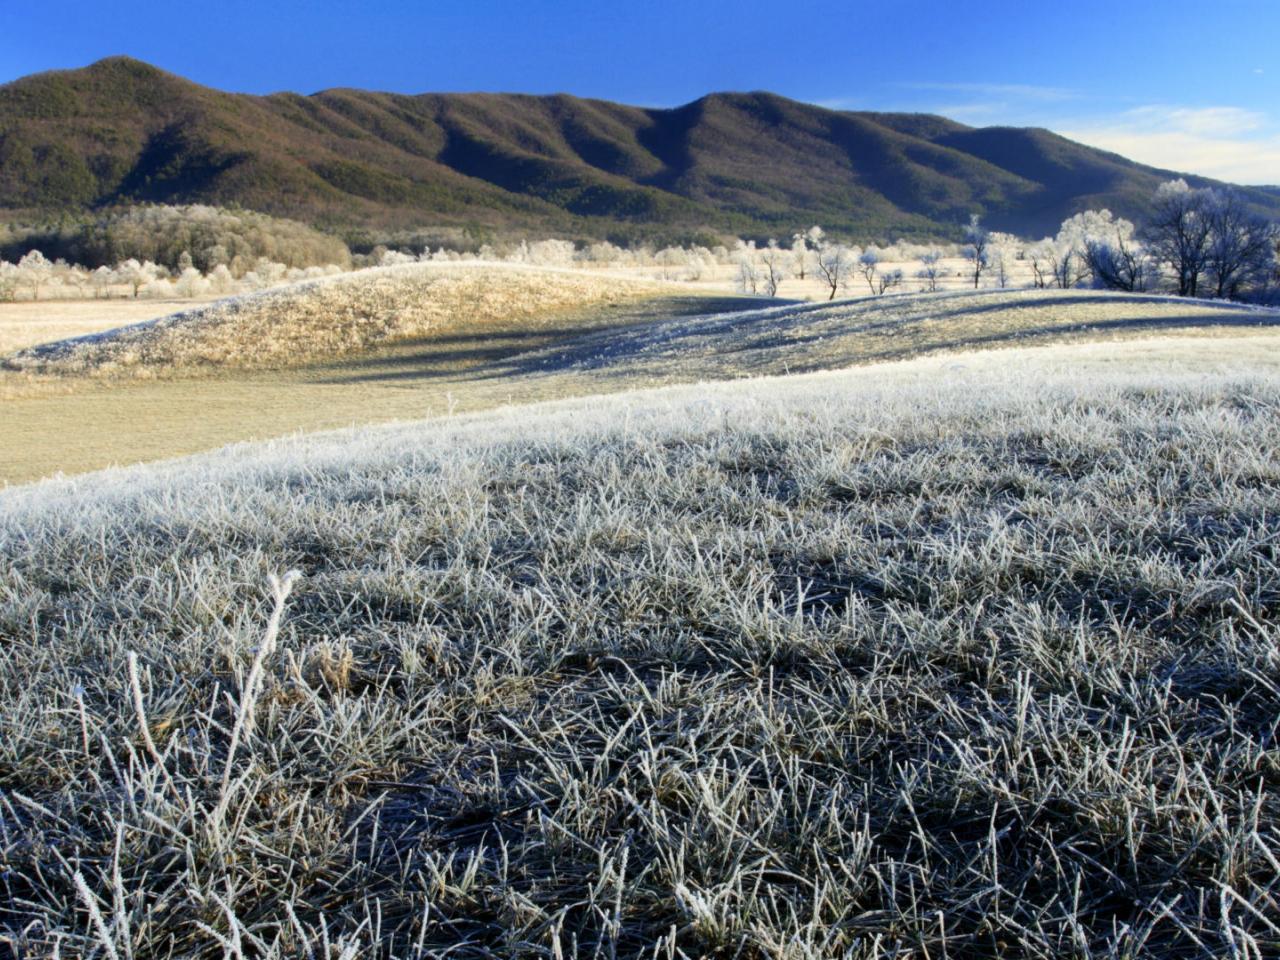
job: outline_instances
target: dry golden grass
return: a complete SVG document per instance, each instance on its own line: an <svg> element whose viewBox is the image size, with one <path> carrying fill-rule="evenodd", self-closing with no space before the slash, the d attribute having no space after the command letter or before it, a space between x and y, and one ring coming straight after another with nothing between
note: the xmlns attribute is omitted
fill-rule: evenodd
<svg viewBox="0 0 1280 960"><path fill-rule="evenodd" d="M191 308L195 305L192 300L157 300L122 298L106 299L21 301L0 303L0 356L40 344L97 333L125 325L151 320Z"/></svg>
<svg viewBox="0 0 1280 960"><path fill-rule="evenodd" d="M223 300L186 310L152 323L77 342L52 344L18 353L4 361L8 368L36 375L80 375L153 379L211 370L278 368L339 358L405 340L463 330L471 333L499 326L532 329L570 310L620 304L671 292L670 284L576 271L497 264L443 264L427 263L362 271Z"/></svg>

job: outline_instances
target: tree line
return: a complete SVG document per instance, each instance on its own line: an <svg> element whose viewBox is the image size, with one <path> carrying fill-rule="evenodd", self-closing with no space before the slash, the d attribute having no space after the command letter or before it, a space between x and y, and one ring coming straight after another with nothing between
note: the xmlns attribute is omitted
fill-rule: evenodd
<svg viewBox="0 0 1280 960"><path fill-rule="evenodd" d="M297 223L252 212L195 205L183 207L148 206L108 213L92 221L71 221L39 228L0 228L0 299L118 295L184 297L237 293L348 269L421 261L491 261L649 271L655 278L678 281L721 280L726 266L740 292L776 297L786 280L817 282L829 300L862 289L875 296L909 287L930 292L949 286L1092 288L1271 303L1280 302L1280 229L1252 213L1240 196L1228 190L1192 187L1175 179L1157 189L1148 219L1137 225L1106 210L1086 210L1065 220L1055 236L1032 241L987 229L976 214L967 226L964 244L853 245L828 236L819 225L793 234L787 247L777 240L657 248L549 239L458 249L395 250L380 246L353 256L342 240Z"/></svg>
<svg viewBox="0 0 1280 960"><path fill-rule="evenodd" d="M111 209L90 217L65 217L49 223L0 227L0 259L16 262L32 250L39 250L45 257L89 268L112 267L129 260L151 263L175 272L191 266L206 274L223 265L237 279L254 269L260 259L282 264L287 269L329 265L350 266L351 252L342 240L301 223L247 210L234 210L204 205L144 205Z"/></svg>
<svg viewBox="0 0 1280 960"><path fill-rule="evenodd" d="M1193 188L1180 178L1160 185L1153 199L1151 216L1138 226L1105 210L1087 210L1066 219L1055 236L1030 243L1011 235L988 230L976 214L970 219L960 255L967 265L963 272L973 287L1014 285L1017 268L1034 288L1089 288L1134 292L1165 292L1185 297L1203 297L1261 303L1280 303L1280 226L1253 213L1240 195L1228 189ZM876 246L862 248L827 239L819 226L794 236L786 258L775 240L759 251L752 245L739 251L738 285L743 291L776 294L781 279L794 274L803 280L807 262L818 276L832 300L860 278L876 296L902 286L907 279L903 268L881 269L886 257ZM917 254L919 290L938 291L944 272L941 265L947 253L934 247Z"/></svg>

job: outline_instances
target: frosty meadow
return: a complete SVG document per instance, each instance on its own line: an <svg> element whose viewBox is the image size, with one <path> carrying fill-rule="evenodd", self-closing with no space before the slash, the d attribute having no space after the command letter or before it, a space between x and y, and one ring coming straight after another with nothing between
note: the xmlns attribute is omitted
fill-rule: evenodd
<svg viewBox="0 0 1280 960"><path fill-rule="evenodd" d="M491 1L364 10L358 22L327 0L285 25L279 4L222 10L181 45L195 82L103 46L174 55L172 11L138 0L112 18L18 8L0 13L0 65L42 63L0 78L0 960L571 960L1113 960L1280 957L1280 187L1268 185L1277 79L1249 60L1273 49L1280 13L1242 0L1211 30L1195 18L1078 0L1070 29L1038 8L991 9L962 36L951 5L914 3L910 32L882 5L852 4L864 44L816 36L817 5L574 10ZM698 73L782 92L689 92ZM326 90L283 93L321 70Z"/></svg>

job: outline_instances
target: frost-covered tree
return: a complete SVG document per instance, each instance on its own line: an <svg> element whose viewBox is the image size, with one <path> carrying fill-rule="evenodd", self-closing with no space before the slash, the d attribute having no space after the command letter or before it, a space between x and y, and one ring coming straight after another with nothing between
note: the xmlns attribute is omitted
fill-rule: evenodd
<svg viewBox="0 0 1280 960"><path fill-rule="evenodd" d="M225 295L234 291L236 284L235 278L226 264L222 263L213 268L209 273L207 278L210 292L219 296Z"/></svg>
<svg viewBox="0 0 1280 960"><path fill-rule="evenodd" d="M1020 240L1011 234L995 232L989 234L988 247L988 263L998 288L1007 288L1012 282L1013 267L1018 258L1022 245Z"/></svg>
<svg viewBox="0 0 1280 960"><path fill-rule="evenodd" d="M814 225L804 232L798 232L793 235L791 249L793 256L793 265L798 279L802 280L806 279L806 272L809 261L809 253L820 249L824 235L823 229L819 225Z"/></svg>
<svg viewBox="0 0 1280 960"><path fill-rule="evenodd" d="M866 282L870 291L873 295L877 293L876 276L880 262L880 256L874 248L869 247L862 252L858 259L858 269Z"/></svg>
<svg viewBox="0 0 1280 960"><path fill-rule="evenodd" d="M878 277L876 283L876 294L883 295L889 290L901 286L904 280L904 274L903 270L899 268L881 273Z"/></svg>
<svg viewBox="0 0 1280 960"><path fill-rule="evenodd" d="M131 257L117 267L115 273L119 282L131 288L132 295L136 300L141 289L158 278L159 271L156 265L149 261L143 263Z"/></svg>
<svg viewBox="0 0 1280 960"><path fill-rule="evenodd" d="M797 232L792 236L791 245L792 262L797 278L801 280L805 280L808 257L808 245L805 233Z"/></svg>
<svg viewBox="0 0 1280 960"><path fill-rule="evenodd" d="M856 259L852 250L841 243L823 243L818 250L816 261L816 268L829 290L829 300L833 300L837 292L845 285L855 269Z"/></svg>
<svg viewBox="0 0 1280 960"><path fill-rule="evenodd" d="M16 299L18 289L21 283L20 272L16 265L0 260L0 302L11 302Z"/></svg>
<svg viewBox="0 0 1280 960"><path fill-rule="evenodd" d="M754 242L746 242L739 240L734 250L735 278L736 287L739 291L745 293L757 293L760 280L760 275L756 260L756 250Z"/></svg>
<svg viewBox="0 0 1280 960"><path fill-rule="evenodd" d="M1031 267L1033 276L1033 286L1042 289L1049 286L1053 278L1052 262L1054 257L1054 241L1049 238L1045 238L1028 246L1026 250L1027 259Z"/></svg>
<svg viewBox="0 0 1280 960"><path fill-rule="evenodd" d="M670 246L656 252L655 258L660 270L661 279L666 280L676 279L686 275L689 261L689 253L684 248Z"/></svg>
<svg viewBox="0 0 1280 960"><path fill-rule="evenodd" d="M192 298L200 296L207 292L209 288L209 283L201 273L193 267L189 267L180 273L175 282L175 290L178 295L185 298Z"/></svg>
<svg viewBox="0 0 1280 960"><path fill-rule="evenodd" d="M924 290L928 292L936 292L938 288L938 282L942 274L940 263L942 256L939 250L928 250L920 255L919 260L922 266L916 273L916 277L924 281Z"/></svg>
<svg viewBox="0 0 1280 960"><path fill-rule="evenodd" d="M90 273L90 284L94 292L95 299L109 296L110 288L115 279L112 269L102 265Z"/></svg>
<svg viewBox="0 0 1280 960"><path fill-rule="evenodd" d="M546 239L528 245L526 258L527 262L547 266L569 266L573 261L575 249L573 242L557 239Z"/></svg>
<svg viewBox="0 0 1280 960"><path fill-rule="evenodd" d="M1178 296L1198 296L1200 283L1208 263L1212 224L1207 207L1208 191L1192 188L1182 179L1165 182L1157 189L1154 199L1154 212L1145 229L1146 242L1154 258L1170 269L1175 279Z"/></svg>
<svg viewBox="0 0 1280 960"><path fill-rule="evenodd" d="M970 263L973 285L976 290L979 286L982 274L988 264L988 250L991 236L983 225L978 214L972 214L965 232L967 244L964 249L964 256Z"/></svg>
<svg viewBox="0 0 1280 960"><path fill-rule="evenodd" d="M417 256L396 250L389 249L382 251L377 264L384 267L408 264L417 262ZM254 272L262 279L264 271L259 265L255 265ZM269 267L265 272L270 275Z"/></svg>
<svg viewBox="0 0 1280 960"><path fill-rule="evenodd" d="M1127 242L1133 237L1133 225L1127 221L1113 216L1109 209L1081 211L1064 221L1052 243L1053 247L1051 259L1055 284L1064 289L1083 285L1092 278L1088 253L1090 246L1104 243L1113 245L1119 241Z"/></svg>
<svg viewBox="0 0 1280 960"><path fill-rule="evenodd" d="M760 254L760 260L764 267L763 280L766 294L771 297L776 296L779 285L786 277L787 260L789 256L789 251L783 251L778 245L776 240L770 239L766 247Z"/></svg>
<svg viewBox="0 0 1280 960"><path fill-rule="evenodd" d="M1205 274L1213 297L1239 299L1245 290L1268 283L1275 268L1278 231L1276 225L1250 213L1240 195L1234 191L1213 191L1205 199L1205 211L1210 225L1210 239L1205 260Z"/></svg>
<svg viewBox="0 0 1280 960"><path fill-rule="evenodd" d="M687 277L691 282L701 280L709 273L714 271L716 261L712 250L702 246L695 246L685 254Z"/></svg>
<svg viewBox="0 0 1280 960"><path fill-rule="evenodd" d="M606 241L593 243L586 247L582 253L583 258L588 262L595 265L611 266L620 263L623 259L624 250L615 245Z"/></svg>
<svg viewBox="0 0 1280 960"><path fill-rule="evenodd" d="M1113 217L1108 210L1078 215L1064 224L1064 230L1079 218L1078 238L1073 240L1073 249L1079 249L1079 259L1095 288L1129 291L1145 291L1157 273L1148 256L1136 238L1133 224L1122 218Z"/></svg>
<svg viewBox="0 0 1280 960"><path fill-rule="evenodd" d="M30 287L33 300L39 300L41 290L45 284L49 282L54 272L54 264L47 259L40 250L31 250L18 261L17 267L21 275L22 281Z"/></svg>
<svg viewBox="0 0 1280 960"><path fill-rule="evenodd" d="M258 284L265 287L277 285L284 280L288 267L284 264L272 261L264 257L259 257L254 266L254 272L258 279Z"/></svg>

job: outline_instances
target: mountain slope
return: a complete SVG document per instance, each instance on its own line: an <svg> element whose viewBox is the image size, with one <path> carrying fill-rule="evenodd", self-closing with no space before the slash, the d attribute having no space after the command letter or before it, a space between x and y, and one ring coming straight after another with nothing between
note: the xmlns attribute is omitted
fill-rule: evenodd
<svg viewBox="0 0 1280 960"><path fill-rule="evenodd" d="M1025 233L1044 233L1078 208L1106 205L1124 216L1141 215L1147 197L1168 174L1039 130L971 128L933 116L837 112L764 93L711 95L676 109L646 109L561 95L451 94L404 95L339 89L306 96L290 93L256 96L213 91L129 58L110 58L84 69L33 75L0 87L0 207L15 210L81 210L118 202L209 202L235 204L324 224L399 227L444 224L565 231L597 236L677 229L782 234L810 222L862 236L951 233L975 210L995 226ZM1247 187L1256 208L1280 217L1280 193Z"/></svg>

